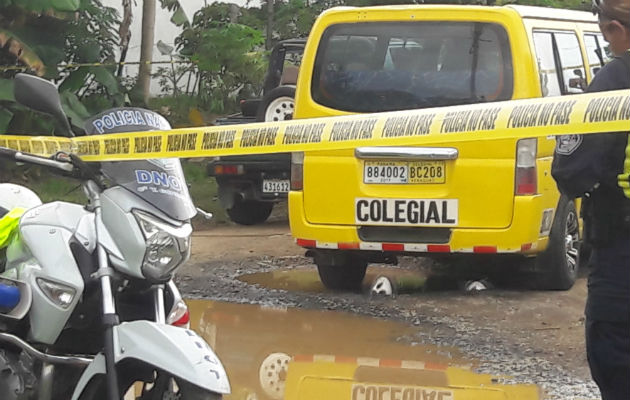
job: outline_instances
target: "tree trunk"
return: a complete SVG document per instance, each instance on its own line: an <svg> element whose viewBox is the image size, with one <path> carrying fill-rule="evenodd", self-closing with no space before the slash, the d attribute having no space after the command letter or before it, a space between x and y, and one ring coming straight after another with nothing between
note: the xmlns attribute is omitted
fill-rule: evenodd
<svg viewBox="0 0 630 400"><path fill-rule="evenodd" d="M123 14L123 18L120 23L119 30L120 44L121 52L117 74L118 76L122 76L123 72L123 64L126 58L127 50L128 52L129 42L131 37L130 26L132 22L132 7L131 0L122 0Z"/></svg>
<svg viewBox="0 0 630 400"><path fill-rule="evenodd" d="M266 38L265 48L268 50L272 48L273 33L274 15L274 0L267 0L267 15Z"/></svg>
<svg viewBox="0 0 630 400"><path fill-rule="evenodd" d="M140 65L138 77L138 84L141 90L143 100L146 105L150 96L151 70L151 64L153 51L156 8L156 0L143 0L142 32L141 45Z"/></svg>

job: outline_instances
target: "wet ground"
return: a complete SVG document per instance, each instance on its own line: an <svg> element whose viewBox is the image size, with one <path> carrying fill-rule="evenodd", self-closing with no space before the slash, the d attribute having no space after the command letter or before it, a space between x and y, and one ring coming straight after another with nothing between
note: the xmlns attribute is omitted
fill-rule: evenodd
<svg viewBox="0 0 630 400"><path fill-rule="evenodd" d="M270 289L284 290L292 292L303 292L324 294L326 290L321 282L316 269L311 267L282 269L242 275L238 277L240 281ZM379 290L375 288L373 294L393 294L412 293L425 290L427 279L426 274L421 271L406 270L399 268L393 268L386 266L368 268L363 284L362 291L371 294L372 286L377 279L385 277L394 290Z"/></svg>
<svg viewBox="0 0 630 400"><path fill-rule="evenodd" d="M228 399L251 400L255 399L288 400L294 392L286 392L286 387L303 385L306 377L316 380L315 386L321 390L341 381L345 382L346 399L374 398L372 394L364 393L371 387L400 389L398 400L402 400L406 390L408 400L416 399L415 391L423 392L419 399L452 399L458 397L486 399L493 393L527 395L529 399L537 398L537 389L529 385L500 385L500 378L470 372L479 363L452 347L427 345L403 339L413 334L414 329L403 324L380 319L363 317L341 312L304 310L289 308L275 308L198 300L191 300L189 304L193 329L199 332L215 350L229 373L233 393ZM394 397L383 394L374 400L394 400ZM293 372L296 364L300 374ZM354 389L359 384L364 390Z"/></svg>
<svg viewBox="0 0 630 400"><path fill-rule="evenodd" d="M492 384L491 378L476 373L487 373L502 377L498 383L536 384L543 390L545 398L568 399L597 399L597 390L590 380L583 348L583 310L586 291L583 278L568 292L542 292L529 290L517 283L522 278L511 271L505 273L510 279L493 276L482 282L493 289L479 292L465 292L466 278L435 274L435 263L427 259L404 258L398 267L370 266L362 293L336 293L325 291L319 282L314 265L292 241L286 224L281 221L256 227L224 226L197 233L193 241L193 259L179 273L180 288L188 297L212 299L213 303L191 303L198 329L216 348L232 379L235 398L252 400L267 395L262 386L286 382L290 399L308 387L313 394L333 381L345 382L350 386L340 389L345 399L356 391L351 400L367 400L381 389L384 397L373 400L414 400L409 382L393 387L384 377L382 368L364 382L381 379L376 386L356 386L356 367L341 368L336 363L322 364L323 360L313 361L312 355L339 356L343 358L391 359L451 367L455 375L441 374L441 383L458 382L462 375L472 383L486 387ZM400 289L395 297L371 296L369 288L376 278L384 275ZM316 386L295 386L291 371L313 377ZM271 365L292 366L280 373L261 380L263 372L270 373ZM422 390L434 390L434 400L440 394L430 380L419 389L418 400L422 399ZM461 394L454 398L475 398ZM522 394L516 398L536 398ZM495 398L485 393L481 398Z"/></svg>

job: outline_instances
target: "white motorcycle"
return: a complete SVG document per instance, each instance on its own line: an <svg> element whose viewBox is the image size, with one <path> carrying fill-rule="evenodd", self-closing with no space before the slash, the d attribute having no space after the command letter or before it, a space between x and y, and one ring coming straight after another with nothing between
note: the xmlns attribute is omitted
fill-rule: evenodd
<svg viewBox="0 0 630 400"><path fill-rule="evenodd" d="M179 160L173 159L87 164L74 154L60 153L51 158L39 157L0 147L0 157L18 162L37 165L80 180L88 201L87 206L61 202L42 204L28 189L6 184L0 186L0 198L23 198L25 205L11 199L11 207L20 206L27 209L19 220L19 227L6 248L6 265L0 275L0 400L27 399L120 400L122 396L143 399L218 399L231 390L224 368L208 344L192 330L176 326L188 323L187 308L172 280L173 272L189 258L192 231L190 220L197 212L190 198ZM100 134L170 128L166 120L154 112L135 108L121 108L105 112L87 121L87 134ZM53 115L71 133L54 85L40 78L19 74L15 81L16 99L27 107Z"/></svg>

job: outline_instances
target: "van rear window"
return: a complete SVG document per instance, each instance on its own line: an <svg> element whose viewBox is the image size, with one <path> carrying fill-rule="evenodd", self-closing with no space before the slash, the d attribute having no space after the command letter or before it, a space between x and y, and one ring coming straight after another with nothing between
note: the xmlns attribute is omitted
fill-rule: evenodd
<svg viewBox="0 0 630 400"><path fill-rule="evenodd" d="M497 24L473 22L384 22L333 25L327 28L322 37L316 57L311 88L312 98L319 104L338 110L353 112L377 112L504 100L511 99L513 88L513 77L510 47L505 29Z"/></svg>

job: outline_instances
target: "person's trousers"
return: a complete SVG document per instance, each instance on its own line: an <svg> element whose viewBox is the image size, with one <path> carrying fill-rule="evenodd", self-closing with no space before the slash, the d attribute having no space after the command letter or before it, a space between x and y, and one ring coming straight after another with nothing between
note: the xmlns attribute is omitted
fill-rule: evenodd
<svg viewBox="0 0 630 400"><path fill-rule="evenodd" d="M587 319L585 332L587 356L592 377L600 389L602 400L630 400L630 322L610 322Z"/></svg>

